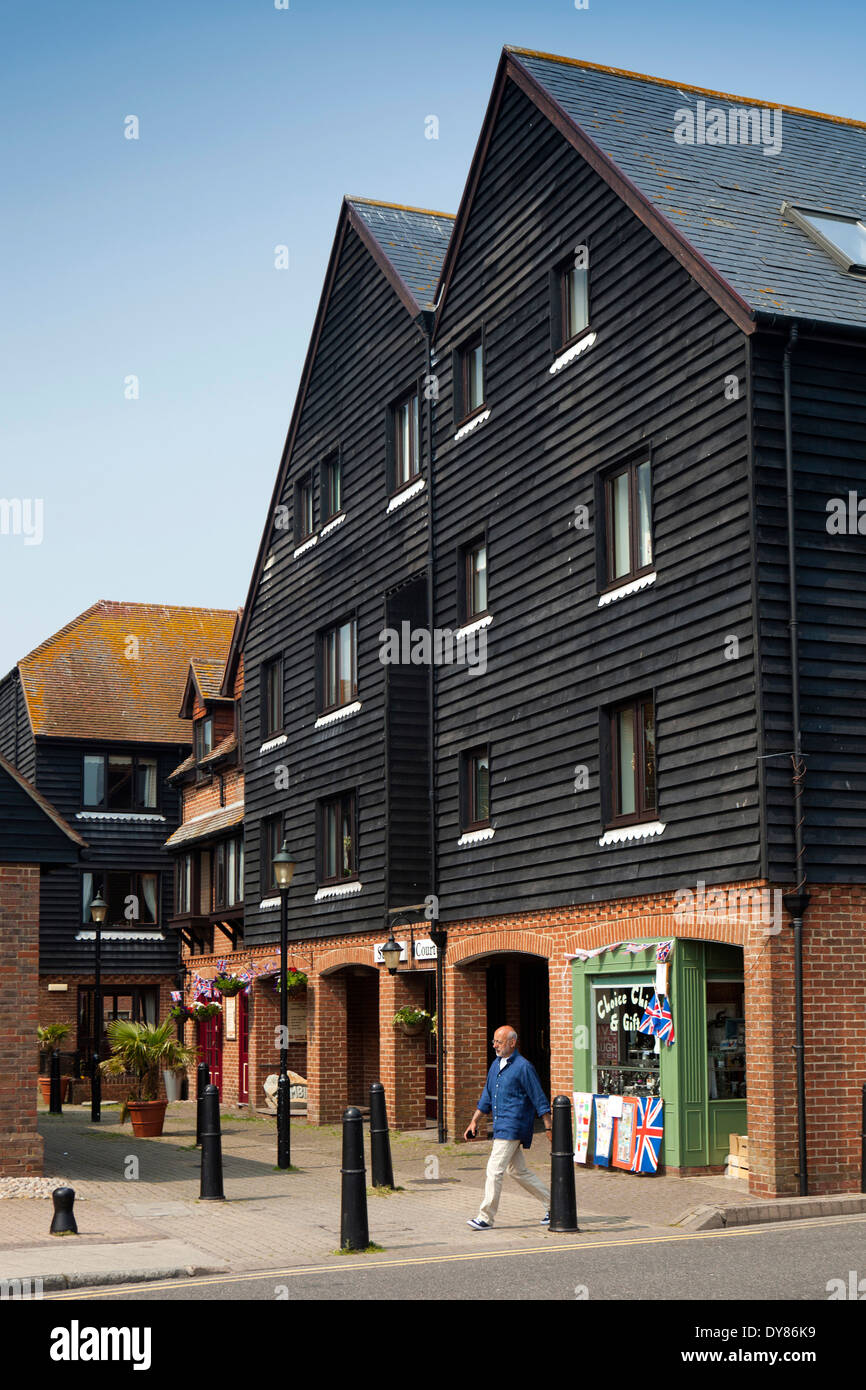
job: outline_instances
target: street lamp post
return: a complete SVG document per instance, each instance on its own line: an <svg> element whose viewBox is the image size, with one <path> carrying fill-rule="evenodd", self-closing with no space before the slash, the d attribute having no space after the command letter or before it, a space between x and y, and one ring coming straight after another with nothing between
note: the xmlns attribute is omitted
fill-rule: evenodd
<svg viewBox="0 0 866 1390"><path fill-rule="evenodd" d="M444 985L444 963L447 938L447 930L439 925L434 926L429 934L436 947L436 1014L437 1024L436 1041L437 1063L437 1109L438 1141L441 1145L446 1142L446 1128L444 1110L444 1062L445 1048L444 1044L445 1024Z"/></svg>
<svg viewBox="0 0 866 1390"><path fill-rule="evenodd" d="M95 927L94 983L93 998L93 1051L91 1069L91 1123L99 1123L101 1118L101 1095L100 1052L102 1025L101 953L101 928L107 914L108 904L99 893L91 902L91 917Z"/></svg>
<svg viewBox="0 0 866 1390"><path fill-rule="evenodd" d="M280 1064L277 1099L278 1167L284 1170L290 1169L290 1100L287 1067L288 1033L287 955L288 952L287 899L295 868L295 864L284 839L281 849L273 858L273 874L281 898L281 924L280 943L281 965L280 1014Z"/></svg>

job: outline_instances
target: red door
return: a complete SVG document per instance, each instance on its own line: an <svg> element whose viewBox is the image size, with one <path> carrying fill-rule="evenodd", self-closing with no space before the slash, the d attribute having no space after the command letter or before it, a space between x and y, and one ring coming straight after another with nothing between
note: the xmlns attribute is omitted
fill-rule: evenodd
<svg viewBox="0 0 866 1390"><path fill-rule="evenodd" d="M247 992L243 991L238 996L239 1005L238 1009L239 1087L238 1099L239 1103L249 1103L249 1001Z"/></svg>
<svg viewBox="0 0 866 1390"><path fill-rule="evenodd" d="M208 1063L210 1074L210 1083L216 1085L221 1099L222 1065L222 1015L217 1015L212 1018L199 1023L198 1043L200 1059Z"/></svg>
<svg viewBox="0 0 866 1390"><path fill-rule="evenodd" d="M428 1120L438 1120L437 1039L431 1028L426 1031L425 1050L425 1115ZM425 981L425 1009L432 1015L436 1009L435 975L430 971Z"/></svg>

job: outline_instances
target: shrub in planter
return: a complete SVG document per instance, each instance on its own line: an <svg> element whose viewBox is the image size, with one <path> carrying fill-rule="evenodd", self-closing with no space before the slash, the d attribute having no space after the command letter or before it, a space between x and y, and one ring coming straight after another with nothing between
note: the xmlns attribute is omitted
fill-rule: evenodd
<svg viewBox="0 0 866 1390"><path fill-rule="evenodd" d="M216 1002L202 1003L193 1006L192 1013L192 1017L198 1022L204 1022L214 1017L221 1012L222 1006Z"/></svg>
<svg viewBox="0 0 866 1390"><path fill-rule="evenodd" d="M107 1030L112 1056L100 1064L101 1071L108 1076L135 1076L137 1080L126 1101L126 1107L136 1137L153 1137L162 1133L167 1102L158 1099L160 1071L191 1067L197 1060L196 1050L177 1041L172 1019L167 1017L160 1025L140 1023L117 1019L109 1022Z"/></svg>
<svg viewBox="0 0 866 1390"><path fill-rule="evenodd" d="M58 1048L71 1031L71 1025L61 1022L37 1027L37 1036L40 1052L49 1053ZM50 1104L50 1075L38 1076L38 1083L44 1104ZM61 1102L65 1102L68 1098L71 1081L70 1077L61 1077Z"/></svg>
<svg viewBox="0 0 866 1390"><path fill-rule="evenodd" d="M248 982L237 976L233 975L219 975L213 979L213 984L220 993L226 996L234 996L241 992L246 987Z"/></svg>

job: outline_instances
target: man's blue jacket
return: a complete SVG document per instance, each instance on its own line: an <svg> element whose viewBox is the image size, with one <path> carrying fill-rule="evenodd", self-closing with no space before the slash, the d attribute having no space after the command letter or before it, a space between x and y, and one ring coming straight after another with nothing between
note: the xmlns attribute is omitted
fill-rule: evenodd
<svg viewBox="0 0 866 1390"><path fill-rule="evenodd" d="M486 1114L493 1113L493 1139L520 1140L523 1148L529 1148L532 1141L534 1118L550 1112L550 1107L534 1067L522 1055L515 1051L510 1055L505 1066L500 1069L500 1059L496 1058L491 1066L477 1109Z"/></svg>

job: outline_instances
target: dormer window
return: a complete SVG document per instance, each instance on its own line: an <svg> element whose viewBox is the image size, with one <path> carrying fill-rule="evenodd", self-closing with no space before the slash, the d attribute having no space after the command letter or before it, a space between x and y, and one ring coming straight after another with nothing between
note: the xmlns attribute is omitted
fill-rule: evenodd
<svg viewBox="0 0 866 1390"><path fill-rule="evenodd" d="M836 261L846 272L856 275L866 275L866 222L859 216L828 211L806 206L797 206L785 201L780 211L809 235L812 240Z"/></svg>
<svg viewBox="0 0 866 1390"><path fill-rule="evenodd" d="M194 726L195 758L198 763L213 750L213 719L211 715L197 721Z"/></svg>

